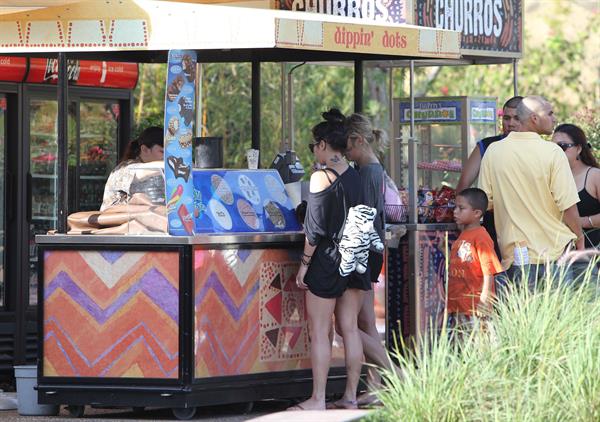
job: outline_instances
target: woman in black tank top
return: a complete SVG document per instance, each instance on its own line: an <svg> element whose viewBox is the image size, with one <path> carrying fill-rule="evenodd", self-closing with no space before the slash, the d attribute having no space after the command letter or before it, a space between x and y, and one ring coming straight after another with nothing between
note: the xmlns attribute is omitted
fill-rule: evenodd
<svg viewBox="0 0 600 422"><path fill-rule="evenodd" d="M348 287L348 277L339 277L339 258L336 245L349 207L359 204L360 178L357 172L347 164L343 157L346 141L343 125L344 116L337 110L333 109L323 115L325 120L312 129L314 140L309 146L317 161L327 168L312 173L304 227L306 237L301 264L296 280L298 287L306 290L305 299L311 339L311 361L313 377L313 392L309 399L290 408L290 410L306 410L325 409L326 385L331 356L330 331L334 312L343 336L347 376L346 387L342 403L349 408L357 408L356 395L362 363L362 345L357 325L357 316L363 300L364 291Z"/></svg>
<svg viewBox="0 0 600 422"><path fill-rule="evenodd" d="M592 153L591 145L587 141L585 134L581 128L571 124L561 124L555 129L552 140L565 151L578 189L580 201L577 205L584 234L586 248L600 248L600 169L597 161Z"/></svg>

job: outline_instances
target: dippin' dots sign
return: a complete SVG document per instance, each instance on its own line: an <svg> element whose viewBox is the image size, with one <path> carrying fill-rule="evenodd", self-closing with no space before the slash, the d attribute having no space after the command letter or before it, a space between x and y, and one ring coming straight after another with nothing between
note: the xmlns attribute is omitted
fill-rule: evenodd
<svg viewBox="0 0 600 422"><path fill-rule="evenodd" d="M362 28L355 30L349 30L344 26L336 26L336 30L334 34L334 40L335 44L344 46L349 49L355 49L365 47L371 47L374 41L375 35L374 31L370 30L366 31ZM408 44L407 36L398 32L385 30L381 36L380 45L386 48L406 48Z"/></svg>

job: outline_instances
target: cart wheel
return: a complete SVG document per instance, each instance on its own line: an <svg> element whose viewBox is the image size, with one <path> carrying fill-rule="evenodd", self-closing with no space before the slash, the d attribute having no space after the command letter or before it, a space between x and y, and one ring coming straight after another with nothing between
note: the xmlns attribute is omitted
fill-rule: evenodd
<svg viewBox="0 0 600 422"><path fill-rule="evenodd" d="M74 418L80 418L84 416L85 409L85 405L68 405L66 408L70 416Z"/></svg>
<svg viewBox="0 0 600 422"><path fill-rule="evenodd" d="M188 420L193 418L196 413L196 407L190 407L188 408L172 408L172 412L175 417L180 420Z"/></svg>

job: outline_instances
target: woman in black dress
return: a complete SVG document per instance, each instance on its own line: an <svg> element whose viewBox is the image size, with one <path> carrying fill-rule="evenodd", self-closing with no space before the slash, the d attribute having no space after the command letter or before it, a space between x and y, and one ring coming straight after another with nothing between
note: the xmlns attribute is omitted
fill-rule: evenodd
<svg viewBox="0 0 600 422"><path fill-rule="evenodd" d="M600 171L598 163L593 154L591 145L587 141L586 136L582 129L572 124L561 124L555 128L552 140L565 151L576 183L580 200L577 206L579 212L581 225L584 231L586 249L593 248L597 249L600 245Z"/></svg>
<svg viewBox="0 0 600 422"><path fill-rule="evenodd" d="M292 410L306 410L325 409L325 391L331 356L331 343L330 334L333 312L343 334L347 377L346 389L341 402L348 408L356 408L356 394L362 362L362 345L357 326L357 316L363 301L364 290L347 287L349 277L340 277L339 272L340 262L336 244L341 237L341 231L349 208L360 203L360 175L348 165L343 156L346 145L343 123L344 117L338 110L333 109L323 114L324 121L316 125L312 131L314 141L309 146L317 162L327 168L313 172L310 181L310 190L304 227L306 237L301 264L296 280L299 288L307 290L305 296L311 339L311 360L313 376L313 393L309 399L289 409Z"/></svg>
<svg viewBox="0 0 600 422"><path fill-rule="evenodd" d="M356 164L361 180L362 199L361 203L377 210L374 226L382 241L384 240L384 217L385 171L378 158L378 154L382 154L387 150L388 142L387 135L382 131L374 128L369 119L362 114L354 113L347 118L345 124L348 139L345 157ZM374 285L372 289L369 284L358 318L358 325L365 355L367 362L389 370L395 369L383 345L376 325ZM369 283L376 283L383 265L384 259L382 254L374 251L370 251L367 271ZM380 385L381 379L375 368L369 368L367 380L368 386L372 388ZM370 404L377 399L373 393L366 393L357 399L360 406ZM353 276L350 282L350 286L361 286L364 281Z"/></svg>

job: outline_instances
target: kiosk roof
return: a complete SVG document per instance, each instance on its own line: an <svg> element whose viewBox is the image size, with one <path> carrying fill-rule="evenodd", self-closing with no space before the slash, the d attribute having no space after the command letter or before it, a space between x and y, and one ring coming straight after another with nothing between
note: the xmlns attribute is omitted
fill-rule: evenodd
<svg viewBox="0 0 600 422"><path fill-rule="evenodd" d="M199 61L244 61L253 59L268 61L311 60L346 60L360 58L371 60L408 58L435 59L457 59L461 58L459 32L407 25L379 24L357 19L310 13L149 0L89 0L64 5L0 14L0 54L25 54L71 52L80 57L111 58L127 60L137 59L142 62L164 61L166 51L170 49L185 49L204 50Z"/></svg>

